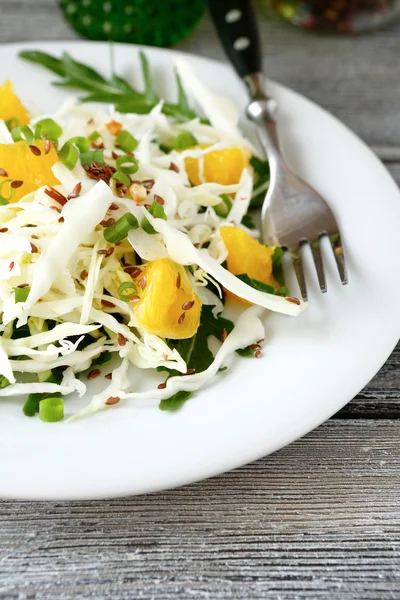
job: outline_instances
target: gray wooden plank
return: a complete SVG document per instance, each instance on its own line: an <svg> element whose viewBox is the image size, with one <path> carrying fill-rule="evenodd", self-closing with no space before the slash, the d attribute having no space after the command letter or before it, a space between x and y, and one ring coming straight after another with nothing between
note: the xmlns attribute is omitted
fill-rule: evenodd
<svg viewBox="0 0 400 600"><path fill-rule="evenodd" d="M243 599L278 598L282 600L362 600L396 599L400 597L400 521L399 500L400 468L400 421L332 421L276 454L220 477L172 491L146 496L108 501L31 503L5 501L0 504L0 597L15 600L62 600L81 598L129 600L133 598L167 600L174 598Z"/></svg>
<svg viewBox="0 0 400 600"><path fill-rule="evenodd" d="M265 53L265 67L267 75L304 94L322 105L346 123L370 144L399 148L400 130L399 108L400 104L400 80L397 56L399 47L400 25L368 35L355 37L337 36L319 36L301 31L278 20L260 18L259 22ZM55 0L0 0L0 42L16 41L73 39L77 37L64 21ZM207 14L194 32L176 47L180 49L210 57L225 60Z"/></svg>

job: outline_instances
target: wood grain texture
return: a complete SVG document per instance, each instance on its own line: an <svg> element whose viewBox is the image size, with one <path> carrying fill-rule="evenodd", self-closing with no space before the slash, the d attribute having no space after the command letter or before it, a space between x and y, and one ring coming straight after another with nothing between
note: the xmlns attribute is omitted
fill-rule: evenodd
<svg viewBox="0 0 400 600"><path fill-rule="evenodd" d="M260 28L265 55L265 70L268 76L287 85L304 94L320 104L346 123L370 144L389 147L400 146L400 120L398 116L400 101L400 82L398 60L400 37L400 25L369 35L356 37L336 36L319 36L301 31L277 19L259 18ZM56 0L0 0L0 42L43 40L77 39L76 35L64 21ZM178 45L178 49L222 60L225 58L207 14L192 35Z"/></svg>
<svg viewBox="0 0 400 600"><path fill-rule="evenodd" d="M0 598L7 600L70 600L74 599L117 600L227 599L320 600L398 600L400 596L400 444L400 344L375 378L335 419L278 453L226 475L177 490L148 496L103 502L46 503L0 502ZM261 21L267 75L305 94L338 116L374 147L400 185L400 83L398 62L400 26L360 38L319 37L304 33L280 22ZM77 38L63 20L56 0L0 0L0 42ZM192 36L179 45L179 49L219 59L225 59L207 16Z"/></svg>
<svg viewBox="0 0 400 600"><path fill-rule="evenodd" d="M0 502L0 597L12 600L62 600L81 598L131 600L136 598L161 600L203 598L211 600L273 598L283 600L301 599L348 600L386 600L400 598L400 522L399 499L400 473L400 423L396 421L367 422L357 421L340 422L332 420L307 436L276 454L218 478L160 494L110 501L59 503Z"/></svg>

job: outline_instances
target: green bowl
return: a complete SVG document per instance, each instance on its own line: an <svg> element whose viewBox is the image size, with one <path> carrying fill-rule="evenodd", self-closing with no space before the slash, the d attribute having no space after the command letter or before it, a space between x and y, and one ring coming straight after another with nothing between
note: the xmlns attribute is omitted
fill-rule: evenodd
<svg viewBox="0 0 400 600"><path fill-rule="evenodd" d="M90 39L97 40L109 40L121 42L126 42L163 47L173 45L189 34L199 20L204 10L204 0L150 0L60 0L60 4L67 20L76 32Z"/></svg>

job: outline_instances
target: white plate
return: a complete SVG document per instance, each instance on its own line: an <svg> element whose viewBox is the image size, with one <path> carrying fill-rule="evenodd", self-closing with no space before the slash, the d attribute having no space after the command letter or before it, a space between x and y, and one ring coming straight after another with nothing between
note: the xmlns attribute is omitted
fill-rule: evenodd
<svg viewBox="0 0 400 600"><path fill-rule="evenodd" d="M309 309L296 319L272 314L267 318L265 351L263 360L235 359L235 364L187 403L180 411L170 414L159 411L154 403L137 405L127 403L74 423L43 424L38 418L26 418L19 403L6 399L0 401L0 496L27 499L71 499L98 498L150 492L188 483L232 469L276 450L305 434L335 413L361 390L384 363L400 336L400 274L398 268L398 228L400 221L400 194L392 178L374 155L358 138L324 110L290 90L271 82L268 88L279 104L279 129L286 156L293 168L325 196L335 211L344 238L350 285L342 287L331 263L327 295L321 296L312 280ZM17 59L18 45L0 47L1 79L11 78L23 100L43 111L55 109L66 96L66 92L48 85L55 77L42 69ZM191 56L191 62L205 83L218 92L229 95L243 108L246 98L240 83L227 65ZM28 48L36 47L57 55L67 49L75 58L107 72L109 50L104 43L74 42L27 44ZM171 50L146 49L147 54L158 78L158 87L173 98ZM137 81L137 47L115 45L115 62L119 71Z"/></svg>

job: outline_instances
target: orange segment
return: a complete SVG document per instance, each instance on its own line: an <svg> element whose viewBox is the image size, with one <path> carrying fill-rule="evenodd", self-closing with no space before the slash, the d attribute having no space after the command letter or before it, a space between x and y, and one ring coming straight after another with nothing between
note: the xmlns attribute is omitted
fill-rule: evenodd
<svg viewBox="0 0 400 600"><path fill-rule="evenodd" d="M0 88L0 119L5 120L14 119L17 121L16 125L27 125L30 121L30 117L28 112L14 92L13 83L8 79Z"/></svg>
<svg viewBox="0 0 400 600"><path fill-rule="evenodd" d="M204 181L209 182L215 182L224 185L237 184L240 180L243 169L248 165L249 157L241 148L235 146L219 150L212 151L204 155L204 166L203 173ZM201 183L199 170L200 158L185 157L185 168L189 179L193 186ZM193 148L207 148L207 145L198 145Z"/></svg>
<svg viewBox="0 0 400 600"><path fill-rule="evenodd" d="M36 190L44 185L54 186L60 183L53 173L51 168L58 160L58 156L53 144L48 154L45 154L45 142L41 140L36 140L33 145L40 151L40 155L33 154L25 140L12 144L0 144L0 173L6 173L6 175L0 175L0 185L1 195L6 198L10 198L11 203L17 202L25 195ZM11 182L22 182L19 187L15 188L15 193L11 199Z"/></svg>
<svg viewBox="0 0 400 600"><path fill-rule="evenodd" d="M246 274L252 278L277 288L277 286L272 270L272 258L274 251L274 247L267 247L251 237L244 229L227 226L220 227L220 233L223 241L228 252L227 263L228 270L235 275Z"/></svg>
<svg viewBox="0 0 400 600"><path fill-rule="evenodd" d="M141 300L133 304L139 326L149 332L164 338L177 339L191 338L196 332L200 322L201 302L191 287L184 268L164 257L148 263L142 269L142 273L134 279Z"/></svg>

